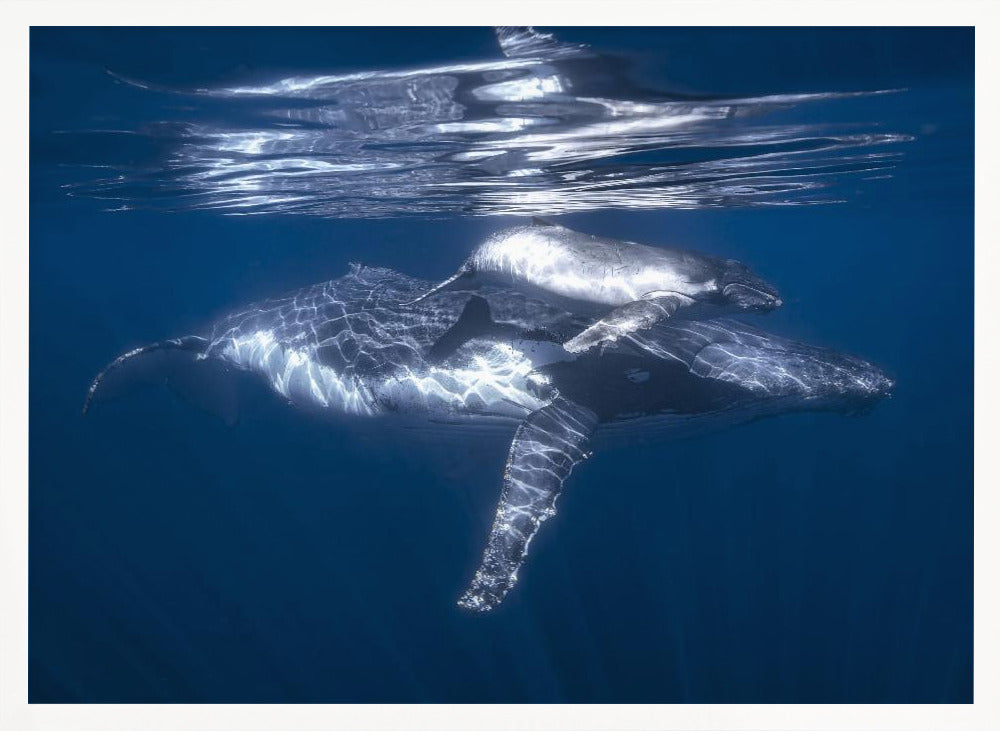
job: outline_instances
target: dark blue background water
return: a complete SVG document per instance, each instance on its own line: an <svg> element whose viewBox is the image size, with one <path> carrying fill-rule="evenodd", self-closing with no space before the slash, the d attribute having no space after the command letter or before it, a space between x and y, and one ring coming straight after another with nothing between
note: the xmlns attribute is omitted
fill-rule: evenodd
<svg viewBox="0 0 1000 731"><path fill-rule="evenodd" d="M128 347L197 330L230 307L342 274L355 258L435 279L450 270L486 232L512 222L498 218L363 221L103 211L98 201L67 198L58 186L80 174L59 164L101 152L74 149L51 131L93 125L119 90L102 69L164 83L216 82L265 74L407 66L497 56L488 29L35 30L32 34L31 154L30 693L31 702L972 702L973 496L972 470L973 240L972 178L973 34L971 30L565 29L559 37L636 54L652 76L676 89L744 93L907 87L906 94L859 103L892 129L916 135L892 180L862 186L845 204L804 208L585 214L561 219L574 228L642 241L677 243L742 259L777 283L791 304L759 324L796 338L853 352L884 366L898 381L896 395L867 416L791 415L696 439L602 450L571 478L554 519L539 533L517 589L494 615L470 616L453 605L478 559L498 494L506 439L443 443L324 424L262 395L233 429L157 390L102 406L85 420L78 413L90 378L109 360Z"/></svg>

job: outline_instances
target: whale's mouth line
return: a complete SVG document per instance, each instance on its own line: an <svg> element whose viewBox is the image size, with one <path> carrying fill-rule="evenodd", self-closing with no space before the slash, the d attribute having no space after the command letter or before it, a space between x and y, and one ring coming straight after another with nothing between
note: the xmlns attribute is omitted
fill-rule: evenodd
<svg viewBox="0 0 1000 731"><path fill-rule="evenodd" d="M779 307L783 302L781 298L774 292L753 285L740 282L733 282L724 286L723 291L723 295L728 298L733 296L733 290L741 289L747 291L756 295L760 298L760 302L754 304L761 306Z"/></svg>

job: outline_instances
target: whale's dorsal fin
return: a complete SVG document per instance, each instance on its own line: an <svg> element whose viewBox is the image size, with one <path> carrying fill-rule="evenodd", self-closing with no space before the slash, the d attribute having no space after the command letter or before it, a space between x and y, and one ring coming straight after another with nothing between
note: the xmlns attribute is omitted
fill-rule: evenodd
<svg viewBox="0 0 1000 731"><path fill-rule="evenodd" d="M523 58L527 57L548 58L565 58L575 56L590 55L590 48L584 44L563 43L555 39L554 35L537 31L533 27L523 26L496 26L494 30L499 44L504 55L509 58Z"/></svg>
<svg viewBox="0 0 1000 731"><path fill-rule="evenodd" d="M427 360L433 363L439 363L450 357L463 345L471 340L479 338L499 339L504 338L522 338L542 342L558 344L562 339L558 334L542 328L522 329L510 323L498 322L493 319L488 300L478 295L471 295L458 319L427 351Z"/></svg>
<svg viewBox="0 0 1000 731"><path fill-rule="evenodd" d="M531 217L531 225L534 227L559 227L559 225L552 220L536 216Z"/></svg>
<svg viewBox="0 0 1000 731"><path fill-rule="evenodd" d="M489 611L498 605L517 581L517 573L527 554L529 544L543 521L555 514L555 504L564 482L575 465L587 457L586 445L598 422L598 417L589 409L560 397L530 414L518 428L511 445L505 470L501 497L482 561L469 587L458 602L461 607L481 612Z"/></svg>

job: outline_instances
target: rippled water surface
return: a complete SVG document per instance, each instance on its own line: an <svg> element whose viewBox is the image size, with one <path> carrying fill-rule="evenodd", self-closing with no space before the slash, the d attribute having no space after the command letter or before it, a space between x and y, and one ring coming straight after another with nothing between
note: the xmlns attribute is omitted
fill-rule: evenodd
<svg viewBox="0 0 1000 731"><path fill-rule="evenodd" d="M684 94L634 83L627 58L579 44L559 43L550 34L498 28L495 59L409 68L293 76L230 86L172 87L116 75L112 78L148 93L148 118L124 119L121 128L76 130L75 137L99 136L112 148L120 144L139 159L94 161L103 171L73 190L117 202L124 208L213 209L242 214L281 212L326 216L381 217L421 214L526 215L608 209L694 208L825 203L841 200L850 181L887 178L912 136L882 124L890 99L833 122L856 99L900 92L866 86L853 91L735 95Z"/></svg>

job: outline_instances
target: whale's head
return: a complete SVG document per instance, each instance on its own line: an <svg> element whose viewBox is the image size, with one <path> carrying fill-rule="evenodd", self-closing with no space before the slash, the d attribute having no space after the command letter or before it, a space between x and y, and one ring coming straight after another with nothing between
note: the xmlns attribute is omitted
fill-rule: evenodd
<svg viewBox="0 0 1000 731"><path fill-rule="evenodd" d="M739 311L752 312L768 312L781 306L782 301L776 288L757 275L741 262L730 259L722 262L722 273L719 279L719 292L724 304Z"/></svg>
<svg viewBox="0 0 1000 731"><path fill-rule="evenodd" d="M871 362L826 348L807 345L746 329L742 332L733 332L725 339L705 345L691 361L691 372L701 377L735 385L755 403L776 405L779 411L831 411L850 414L863 414L891 395L895 387L895 381L880 368Z"/></svg>
<svg viewBox="0 0 1000 731"><path fill-rule="evenodd" d="M893 379L872 362L827 348L808 345L754 329L745 323L722 319L694 321L672 318L601 351L586 353L573 360L544 367L555 388L567 398L587 406L604 421L616 421L626 415L718 415L735 419L799 411L819 411L863 415L892 394L895 384Z"/></svg>
<svg viewBox="0 0 1000 731"><path fill-rule="evenodd" d="M828 409L851 415L863 415L868 413L879 403L892 396L896 386L895 379L877 366L861 359L849 356L843 356L846 362L844 366L849 372L846 382L841 388L828 396L829 404Z"/></svg>

